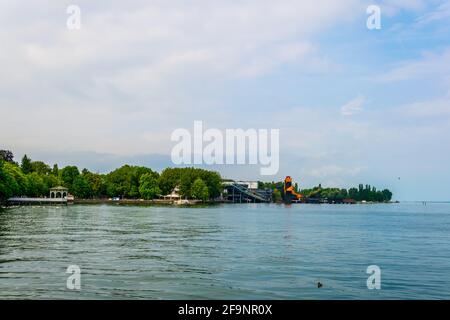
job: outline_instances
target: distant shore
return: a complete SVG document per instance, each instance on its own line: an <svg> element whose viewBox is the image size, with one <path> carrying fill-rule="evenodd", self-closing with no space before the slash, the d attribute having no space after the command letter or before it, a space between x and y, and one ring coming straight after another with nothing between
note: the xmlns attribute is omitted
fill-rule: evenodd
<svg viewBox="0 0 450 320"><path fill-rule="evenodd" d="M158 199L151 200L137 199L126 199L114 200L105 198L107 199L74 199L73 204L106 204L129 205L181 205L181 204L185 205L189 205L208 204L208 202L203 203L202 201L198 200L184 200L178 201L180 200Z"/></svg>
<svg viewBox="0 0 450 320"><path fill-rule="evenodd" d="M54 200L41 200L47 197L71 200L73 196L76 203L92 204L103 203L150 205L154 204L169 205L187 205L203 203L207 204L229 201L237 203L258 202L287 202L345 204L351 204L366 201L380 203L389 202L392 198L392 192L387 189L378 189L368 184L360 184L353 188L324 187L320 184L311 188L302 188L287 175L286 180L269 182L257 181L236 181L222 178L219 172L193 167L184 167L166 168L160 172L142 166L124 165L106 174L94 173L85 168L81 170L76 166L69 165L60 169L56 163L52 167L41 161L33 161L25 154L20 163L14 161L14 154L8 150L0 150L0 203L17 204L47 204ZM22 198L27 196L28 200ZM216 200L223 198L223 201Z"/></svg>
<svg viewBox="0 0 450 320"><path fill-rule="evenodd" d="M224 200L210 201L204 202L197 200L183 200L180 202L176 200L154 199L156 200L132 199L111 200L109 199L76 199L71 203L76 204L106 204L129 205L204 205L227 204L240 204ZM360 202L351 203L354 204L390 204L399 203L399 201L377 202ZM344 205L351 205L351 204L339 203L308 203L309 204L321 204ZM284 204L284 202L272 202L272 204ZM306 203L292 203L293 205L297 205L306 204ZM249 203L254 203L252 202L242 202L242 204Z"/></svg>
<svg viewBox="0 0 450 320"><path fill-rule="evenodd" d="M209 201L203 202L199 200L189 199L191 200L180 200L158 199L151 200L137 199L125 199L115 200L107 198L100 198L98 199L74 199L73 201L65 202L64 205L99 205L103 204L114 205L146 206L197 206L208 206L222 204L237 204L232 202L224 200ZM350 203L308 203L311 204L328 204L337 205L372 204L392 204L399 203L399 201L377 202L369 202L359 201L361 202ZM12 204L2 203L0 207L3 208L22 206L35 205L38 203L25 203L21 204L17 203ZM42 202L38 205L55 205L60 203ZM272 202L272 204L284 204L284 202ZM292 203L291 205L301 205L306 203ZM42 200L51 200L48 198L42 198ZM251 202L242 202L242 204L249 203L253 203Z"/></svg>

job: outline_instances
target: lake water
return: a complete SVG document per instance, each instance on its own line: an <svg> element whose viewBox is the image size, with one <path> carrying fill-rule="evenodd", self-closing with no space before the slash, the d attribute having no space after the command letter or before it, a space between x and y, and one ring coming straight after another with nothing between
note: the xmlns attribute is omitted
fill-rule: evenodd
<svg viewBox="0 0 450 320"><path fill-rule="evenodd" d="M403 203L399 204L355 205L318 205L296 204L289 206L270 204L240 204L198 208L120 206L104 205L80 205L12 208L0 211L0 298L42 299L46 298L85 299L367 299L450 299L450 204L427 203ZM78 265L81 269L81 290L73 291L66 288L66 270L69 265ZM369 275L365 272L370 264L381 268L381 290L368 290L366 282ZM323 288L316 288L319 281L323 284Z"/></svg>

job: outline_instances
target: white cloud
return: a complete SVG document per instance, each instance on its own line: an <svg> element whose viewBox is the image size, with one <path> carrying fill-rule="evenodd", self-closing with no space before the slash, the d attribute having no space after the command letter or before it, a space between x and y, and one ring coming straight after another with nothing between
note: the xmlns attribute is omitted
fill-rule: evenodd
<svg viewBox="0 0 450 320"><path fill-rule="evenodd" d="M390 82L415 79L420 78L431 77L435 80L439 77L448 77L450 74L450 47L447 47L440 53L431 52L429 51L422 54L421 58L415 60L401 61L397 66L381 75L377 77L378 80L384 82Z"/></svg>
<svg viewBox="0 0 450 320"><path fill-rule="evenodd" d="M363 106L366 101L366 98L362 95L358 95L358 96L341 107L341 114L345 116L349 116L354 115L359 113L363 110Z"/></svg>
<svg viewBox="0 0 450 320"><path fill-rule="evenodd" d="M382 14L385 14L389 16L393 16L397 14L401 11L403 10L414 11L419 11L424 8L426 7L426 2L423 0L384 0L381 4L382 10Z"/></svg>
<svg viewBox="0 0 450 320"><path fill-rule="evenodd" d="M446 1L445 2L441 4L434 10L425 14L417 19L418 24L426 24L450 18L450 2Z"/></svg>
<svg viewBox="0 0 450 320"><path fill-rule="evenodd" d="M305 173L312 177L319 178L333 178L345 176L352 176L356 175L361 172L362 168L361 167L351 168L347 168L337 165L326 165L318 167L317 167L306 172Z"/></svg>
<svg viewBox="0 0 450 320"><path fill-rule="evenodd" d="M164 133L189 121L196 115L192 111L200 113L205 120L217 118L221 111L214 109L224 88L237 79L265 76L285 66L294 66L305 69L308 73L321 72L336 64L322 53L320 47L313 40L318 33L348 18L348 8L357 4L357 0L332 1L326 0L312 2L292 0L276 1L246 0L237 2L225 0L213 1L134 1L126 4L122 1L110 1L101 4L84 0L76 1L81 10L81 31L69 31L66 27L66 8L69 4L41 0L32 2L20 1L4 1L0 3L0 43L8 44L0 52L0 106L5 124L0 127L0 136L12 145L19 145L24 148L69 148L114 153L142 152L142 147L154 152L165 152L164 143L148 137L155 132ZM60 139L53 140L56 131Z"/></svg>
<svg viewBox="0 0 450 320"><path fill-rule="evenodd" d="M412 117L424 118L428 118L432 117L437 120L445 118L450 116L450 92L447 96L429 100L430 101L424 101L412 103L408 105L397 108L396 111L403 116Z"/></svg>

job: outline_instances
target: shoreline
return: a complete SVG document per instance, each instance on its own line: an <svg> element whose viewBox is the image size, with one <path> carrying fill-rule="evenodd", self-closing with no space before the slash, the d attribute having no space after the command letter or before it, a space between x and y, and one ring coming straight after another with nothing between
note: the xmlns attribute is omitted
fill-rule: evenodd
<svg viewBox="0 0 450 320"><path fill-rule="evenodd" d="M249 204L254 202L233 203L229 201L213 201L203 202L199 200L182 200L181 202L177 200L171 200L157 199L153 200L135 199L123 199L119 200L101 199L77 199L68 202L63 206L70 205L111 205L134 206L160 206L183 207L208 207L223 204ZM283 204L288 205L302 205L306 204L317 205L362 205L385 204L396 204L401 203L398 201L391 201L387 202L357 202L349 204L350 203L296 203L286 204L283 202L277 202L265 203L268 204L275 204L279 205ZM0 204L0 208L5 209L9 208L36 205L32 203L22 204L15 204L9 205L5 203ZM44 204L40 203L39 206L52 206L57 205L52 203Z"/></svg>

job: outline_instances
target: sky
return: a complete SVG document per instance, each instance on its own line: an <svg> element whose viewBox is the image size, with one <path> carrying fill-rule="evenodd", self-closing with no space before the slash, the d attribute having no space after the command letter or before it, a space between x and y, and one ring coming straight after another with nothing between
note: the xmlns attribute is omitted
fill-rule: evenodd
<svg viewBox="0 0 450 320"><path fill-rule="evenodd" d="M450 1L395 0L369 1L348 0L280 1L251 0L87 1L42 1L0 0L0 149L12 149L17 161L26 153L33 159L64 165L72 164L98 172L107 172L125 163L149 166L158 170L172 165L170 155L175 143L169 139L173 131L179 128L193 129L194 121L201 120L206 128L280 129L280 169L275 176L260 176L259 166L231 165L211 166L227 178L278 181L289 175L302 187L323 186L353 187L361 183L392 189L396 200L450 200ZM366 24L369 14L365 11L370 4L381 8L381 28L369 30ZM68 5L80 7L81 28L74 30L67 28Z"/></svg>

